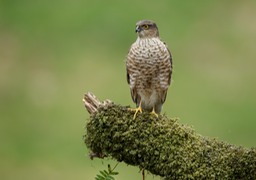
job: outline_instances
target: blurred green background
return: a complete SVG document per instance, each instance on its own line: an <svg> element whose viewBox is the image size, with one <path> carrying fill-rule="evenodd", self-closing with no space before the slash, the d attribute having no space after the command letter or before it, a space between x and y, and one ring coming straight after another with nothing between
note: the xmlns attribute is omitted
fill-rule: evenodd
<svg viewBox="0 0 256 180"><path fill-rule="evenodd" d="M102 99L108 98L120 104L134 106L130 97L129 87L126 82L125 65L125 57L131 44L135 41L136 37L134 30L136 21L143 19L151 19L157 22L161 37L169 46L173 54L174 68L173 81L163 110L169 117L180 117L180 122L192 126L198 133L234 144L249 147L256 147L256 120L255 116L256 108L256 22L256 1L252 0L242 1L237 0L195 1L166 0L160 1L117 1L57 0L53 1L31 0L0 0L0 7L0 148L0 175L2 180L26 179L53 180L59 179L64 180L74 179L78 180L93 179L99 170L105 169L109 162L113 167L116 162L108 160L89 160L88 151L83 143L84 128L88 115L83 106L82 100L84 92L91 91ZM121 173L116 179L124 180L141 178L138 168L121 164L116 169ZM147 180L160 178L148 175Z"/></svg>

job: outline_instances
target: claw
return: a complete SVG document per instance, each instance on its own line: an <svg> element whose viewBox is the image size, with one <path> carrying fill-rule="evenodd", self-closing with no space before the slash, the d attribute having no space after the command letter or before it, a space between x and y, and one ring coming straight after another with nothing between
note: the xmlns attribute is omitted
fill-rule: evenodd
<svg viewBox="0 0 256 180"><path fill-rule="evenodd" d="M139 107L135 109L135 113L133 119L136 119L136 116L138 112L142 113L142 109L140 105Z"/></svg>
<svg viewBox="0 0 256 180"><path fill-rule="evenodd" d="M150 114L156 116L158 119L158 115L155 111L153 107L152 113L151 111Z"/></svg>
<svg viewBox="0 0 256 180"><path fill-rule="evenodd" d="M139 107L132 109L134 108L129 108L129 110L134 111L135 111L135 113L133 117L133 120L137 118L136 117L138 113L138 112L142 113L141 103L140 102Z"/></svg>

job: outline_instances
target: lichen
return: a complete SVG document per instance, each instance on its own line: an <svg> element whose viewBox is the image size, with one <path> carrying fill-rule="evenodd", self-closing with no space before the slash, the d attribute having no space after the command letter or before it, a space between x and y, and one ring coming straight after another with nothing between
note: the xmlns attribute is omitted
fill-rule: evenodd
<svg viewBox="0 0 256 180"><path fill-rule="evenodd" d="M256 179L256 148L249 149L241 147L237 147L233 145L213 139L204 137L198 134L190 127L179 123L177 118L168 118L164 115L160 115L158 119L146 112L137 115L136 119L133 120L134 112L129 111L127 107L113 104L99 108L96 114L91 115L86 125L86 133L84 137L84 141L88 148L94 153L110 157L118 161L122 161L130 165L138 166L149 171L153 174L161 176L166 179Z"/></svg>

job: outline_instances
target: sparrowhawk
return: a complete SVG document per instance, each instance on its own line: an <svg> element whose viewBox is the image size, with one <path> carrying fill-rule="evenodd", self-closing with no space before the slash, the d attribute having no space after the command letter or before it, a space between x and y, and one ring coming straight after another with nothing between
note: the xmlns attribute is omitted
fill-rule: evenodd
<svg viewBox="0 0 256 180"><path fill-rule="evenodd" d="M159 39L159 33L157 25L153 21L149 20L143 20L136 23L136 27L135 31L138 36L136 41L132 45L128 53L126 60L127 81L130 87L131 95L132 99L136 105L135 111L134 118L135 119L138 112L142 112L142 110L148 111L157 116L161 113L162 106L165 101L167 93L168 88L171 83L172 67L172 56L165 43Z"/></svg>

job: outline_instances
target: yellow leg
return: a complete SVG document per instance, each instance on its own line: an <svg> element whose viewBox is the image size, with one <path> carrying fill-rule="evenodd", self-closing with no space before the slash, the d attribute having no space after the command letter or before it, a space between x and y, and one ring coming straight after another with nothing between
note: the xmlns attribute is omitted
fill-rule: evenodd
<svg viewBox="0 0 256 180"><path fill-rule="evenodd" d="M135 113L133 117L133 119L137 119L136 118L138 112L142 113L141 103L140 101L139 107L134 109L131 108L128 110L135 111Z"/></svg>
<svg viewBox="0 0 256 180"><path fill-rule="evenodd" d="M153 115L155 115L158 119L158 114L155 112L154 107L151 113Z"/></svg>

